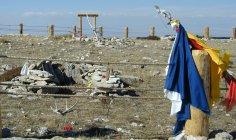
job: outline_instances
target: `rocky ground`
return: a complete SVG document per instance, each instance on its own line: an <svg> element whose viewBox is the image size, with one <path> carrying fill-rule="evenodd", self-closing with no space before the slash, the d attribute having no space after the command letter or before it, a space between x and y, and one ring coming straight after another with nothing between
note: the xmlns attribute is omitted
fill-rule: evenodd
<svg viewBox="0 0 236 140"><path fill-rule="evenodd" d="M11 96L2 94L0 99L1 103L1 107L3 128L9 128L13 136L50 138L56 135L63 136L63 130L65 126L72 126L77 135L83 139L97 138L98 137L103 139L108 138L145 138L143 139L153 138L166 139L172 134L175 118L169 117L170 107L170 101L164 98L158 99L144 99L120 98L109 100L90 95L93 91L85 90L71 91L77 95L91 96L90 97L76 98L45 97L31 96ZM130 77L124 80L129 86L134 88L155 89L159 89L159 91L153 91L147 90L134 92L141 97L163 97L162 90L165 79L164 70L166 65L141 65L147 63L167 63L168 56L173 42L167 39L151 41L152 40L140 40L130 39L129 41L116 38L105 40L101 43L95 43L90 39L86 39L82 42L65 36L59 36L52 39L45 37L38 37L27 35L23 36L13 35L0 36L0 55L14 56L15 58L23 57L68 60L87 61L95 61L110 62L109 64L103 64L102 67L109 68L118 73L117 75L121 77ZM224 107L218 104L214 104L210 118L210 131L216 129L222 129L228 132L236 130L236 108L229 112L225 112ZM2 58L0 60L1 72L2 74L8 71L22 66L27 62L31 64L36 64L42 62L38 60L16 59ZM224 50L229 50L234 57L231 58L232 62L236 62L235 40L209 40L205 42L210 46ZM55 102L59 109L65 110L67 102L69 107L77 102L73 111L63 115L53 112L51 107L55 108ZM79 87L88 87L89 80L85 81L72 83ZM52 64L60 64L64 66L65 62L56 61ZM116 96L129 97L133 95L119 95ZM112 64L111 62L119 62L123 64ZM222 91L223 98L227 91ZM236 68L231 68L232 71L236 72ZM223 80L221 87L225 87ZM41 94L37 89L36 94ZM140 63L135 65L130 63ZM74 135L74 133L70 133L69 135ZM77 63L76 66L81 66ZM0 80L3 81L3 76Z"/></svg>

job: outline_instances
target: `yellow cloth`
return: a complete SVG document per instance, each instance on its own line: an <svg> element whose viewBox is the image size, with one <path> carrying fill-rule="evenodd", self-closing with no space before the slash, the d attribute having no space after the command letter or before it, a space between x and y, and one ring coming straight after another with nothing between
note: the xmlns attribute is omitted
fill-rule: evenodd
<svg viewBox="0 0 236 140"><path fill-rule="evenodd" d="M211 86L210 99L209 103L211 107L212 105L212 104L219 101L220 97L220 87L219 89L220 82L220 78L221 78L223 73L228 67L229 63L229 59L230 55L229 52L225 52L223 56L224 57L220 57L220 51L209 47L200 39L193 35L189 33L187 33L189 39L193 39L194 40L210 55L211 59Z"/></svg>

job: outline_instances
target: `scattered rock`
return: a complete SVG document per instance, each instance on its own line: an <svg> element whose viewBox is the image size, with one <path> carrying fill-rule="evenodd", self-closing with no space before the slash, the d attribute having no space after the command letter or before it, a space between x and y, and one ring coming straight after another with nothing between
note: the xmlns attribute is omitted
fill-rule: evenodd
<svg viewBox="0 0 236 140"><path fill-rule="evenodd" d="M39 131L37 131L39 136L44 136L48 135L50 131L49 132L48 128L44 127L42 127L37 130Z"/></svg>
<svg viewBox="0 0 236 140"><path fill-rule="evenodd" d="M216 134L215 139L216 140L233 140L233 135L232 137L229 133L225 132L220 133Z"/></svg>

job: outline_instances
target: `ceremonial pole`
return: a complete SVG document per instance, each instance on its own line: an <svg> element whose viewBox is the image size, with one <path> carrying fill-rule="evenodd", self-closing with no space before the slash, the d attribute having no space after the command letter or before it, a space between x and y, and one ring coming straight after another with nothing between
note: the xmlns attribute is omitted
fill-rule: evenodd
<svg viewBox="0 0 236 140"><path fill-rule="evenodd" d="M209 132L209 116L202 111L192 106L191 106L190 112L191 110L191 119L186 121L185 127L185 131L186 135L199 136L203 136L207 137ZM207 52L200 50L193 50L192 53L193 57L199 73L203 81L204 85L204 87L207 99L209 104L210 85L210 58Z"/></svg>

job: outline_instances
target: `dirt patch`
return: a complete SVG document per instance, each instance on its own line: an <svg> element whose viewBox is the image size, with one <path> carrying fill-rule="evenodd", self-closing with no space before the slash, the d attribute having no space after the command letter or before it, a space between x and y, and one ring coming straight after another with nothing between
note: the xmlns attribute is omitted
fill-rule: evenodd
<svg viewBox="0 0 236 140"><path fill-rule="evenodd" d="M175 118L169 117L170 109L170 101L166 99L131 99L129 98L115 99L111 102L104 102L103 99L90 97L84 98L70 98L23 96L19 98L14 98L7 95L1 95L1 103L3 127L8 127L15 136L34 136L38 134L38 130L43 127L47 127L51 132L62 132L64 127L70 125L75 130L81 132L79 136L85 138L91 138L86 134L92 130L97 130L92 133L92 137L96 136L104 138L112 138L116 137L127 138L160 138L162 134L172 134ZM157 41L147 40L131 40L135 42L134 46L124 47L95 47L92 42L79 42L75 41L70 38L58 38L55 40L50 40L45 37L23 36L0 36L0 40L6 40L10 42L0 44L1 55L5 55L18 57L49 58L67 60L83 60L114 62L127 62L150 63L167 63L169 52L173 42L168 40L161 40ZM165 81L165 65L133 65L127 64L123 65L109 64L107 66L119 72L124 76L134 76L140 79L133 84L132 87L151 89L163 89L163 85ZM210 130L220 128L229 132L236 129L236 110L234 109L230 112L226 113L221 105L215 104L210 117ZM235 40L210 40L206 42L210 46L225 50L229 50L235 56ZM50 107L54 107L56 101L59 109L65 109L66 102L70 105L74 104L77 100L78 103L73 111L63 116L53 112ZM6 64L11 64L13 68L22 67L26 61L22 59L14 59L0 58L0 66ZM163 97L163 92L159 91L138 91L139 97ZM232 61L236 63L236 58L232 56ZM81 89L81 93L90 95ZM222 96L225 96L225 91L222 91ZM225 86L223 80L221 86ZM31 61L36 63L38 61Z"/></svg>

